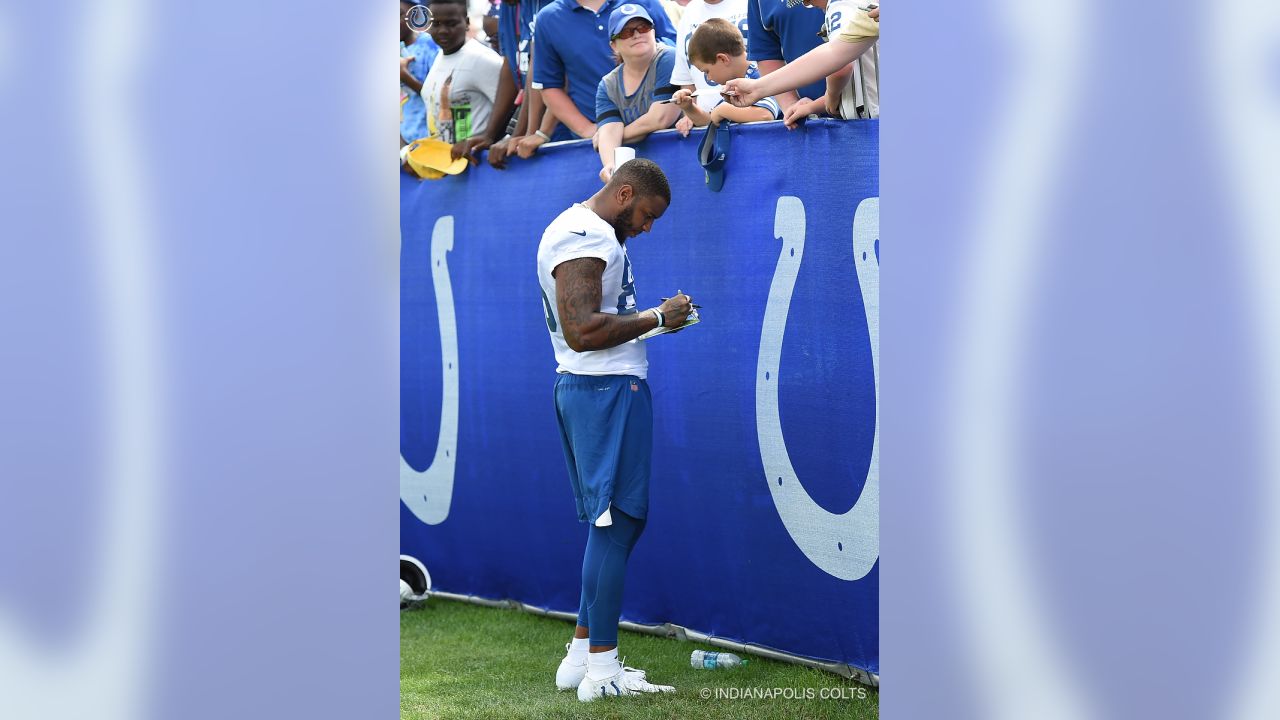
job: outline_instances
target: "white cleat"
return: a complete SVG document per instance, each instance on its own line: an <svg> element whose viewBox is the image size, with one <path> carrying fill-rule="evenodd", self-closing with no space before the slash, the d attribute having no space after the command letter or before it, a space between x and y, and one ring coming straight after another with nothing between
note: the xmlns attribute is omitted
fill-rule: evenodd
<svg viewBox="0 0 1280 720"><path fill-rule="evenodd" d="M572 662L568 656L570 644L566 643L566 657L562 659L556 674L556 685L558 690L572 690L578 687L586 675L589 664L585 661L580 664ZM642 679L646 677L645 670L623 666L623 671L629 674L636 675Z"/></svg>
<svg viewBox="0 0 1280 720"><path fill-rule="evenodd" d="M600 680L595 680L584 676L578 687L577 693L579 701L588 702L603 697L672 692L676 691L673 686L655 685L647 682L643 671L632 672L626 668L611 677Z"/></svg>

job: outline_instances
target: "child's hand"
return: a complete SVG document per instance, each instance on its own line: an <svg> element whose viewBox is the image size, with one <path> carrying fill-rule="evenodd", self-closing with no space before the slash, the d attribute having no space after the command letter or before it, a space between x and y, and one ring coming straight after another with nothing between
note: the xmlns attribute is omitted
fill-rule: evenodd
<svg viewBox="0 0 1280 720"><path fill-rule="evenodd" d="M716 106L710 113L710 124L713 125L724 119L723 110L731 105L724 103Z"/></svg>
<svg viewBox="0 0 1280 720"><path fill-rule="evenodd" d="M677 105L682 111L686 111L692 108L694 101L693 91L682 88L674 93L671 99L673 104Z"/></svg>
<svg viewBox="0 0 1280 720"><path fill-rule="evenodd" d="M692 120L687 116L683 116L676 122L675 127L682 137L688 137L689 134L694 125Z"/></svg>
<svg viewBox="0 0 1280 720"><path fill-rule="evenodd" d="M599 177L603 183L607 184L612 176L614 171L612 163L603 165L599 173Z"/></svg>
<svg viewBox="0 0 1280 720"><path fill-rule="evenodd" d="M801 100L791 105L783 114L784 125L791 131L805 122L809 116L819 114L824 111L824 99L809 100L802 98Z"/></svg>
<svg viewBox="0 0 1280 720"><path fill-rule="evenodd" d="M784 126L789 130L793 130L805 121L811 113L810 112L807 101L803 101L792 104L785 112L783 116Z"/></svg>

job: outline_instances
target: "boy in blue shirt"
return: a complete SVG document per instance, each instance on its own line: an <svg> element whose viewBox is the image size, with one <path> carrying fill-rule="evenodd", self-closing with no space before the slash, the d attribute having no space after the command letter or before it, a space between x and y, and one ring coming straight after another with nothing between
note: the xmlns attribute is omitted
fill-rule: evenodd
<svg viewBox="0 0 1280 720"><path fill-rule="evenodd" d="M755 65L748 62L743 36L736 26L722 18L712 18L699 25L690 38L687 52L690 63L713 82L722 85L739 78L759 78ZM781 107L773 97L764 97L748 107L736 107L722 99L709 113L703 110L694 99L693 92L687 88L677 91L671 99L696 126L704 126L726 120L740 123L776 120L782 117Z"/></svg>

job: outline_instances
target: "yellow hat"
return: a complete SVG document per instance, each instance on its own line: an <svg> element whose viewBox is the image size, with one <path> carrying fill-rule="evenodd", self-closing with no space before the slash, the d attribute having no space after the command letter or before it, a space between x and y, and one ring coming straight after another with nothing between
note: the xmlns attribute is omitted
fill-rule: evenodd
<svg viewBox="0 0 1280 720"><path fill-rule="evenodd" d="M423 138L407 145L406 162L417 175L425 179L439 179L446 174L456 175L464 171L468 165L468 161L465 157L455 160L451 159L451 145L440 140L427 138Z"/></svg>

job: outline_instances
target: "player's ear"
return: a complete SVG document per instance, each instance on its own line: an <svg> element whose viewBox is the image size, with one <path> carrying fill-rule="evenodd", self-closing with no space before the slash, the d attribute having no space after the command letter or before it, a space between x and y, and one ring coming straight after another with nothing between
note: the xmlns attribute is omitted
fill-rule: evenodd
<svg viewBox="0 0 1280 720"><path fill-rule="evenodd" d="M624 206L631 200L634 194L634 190L632 186L624 183L620 185L618 189L615 193L615 196L619 203Z"/></svg>

